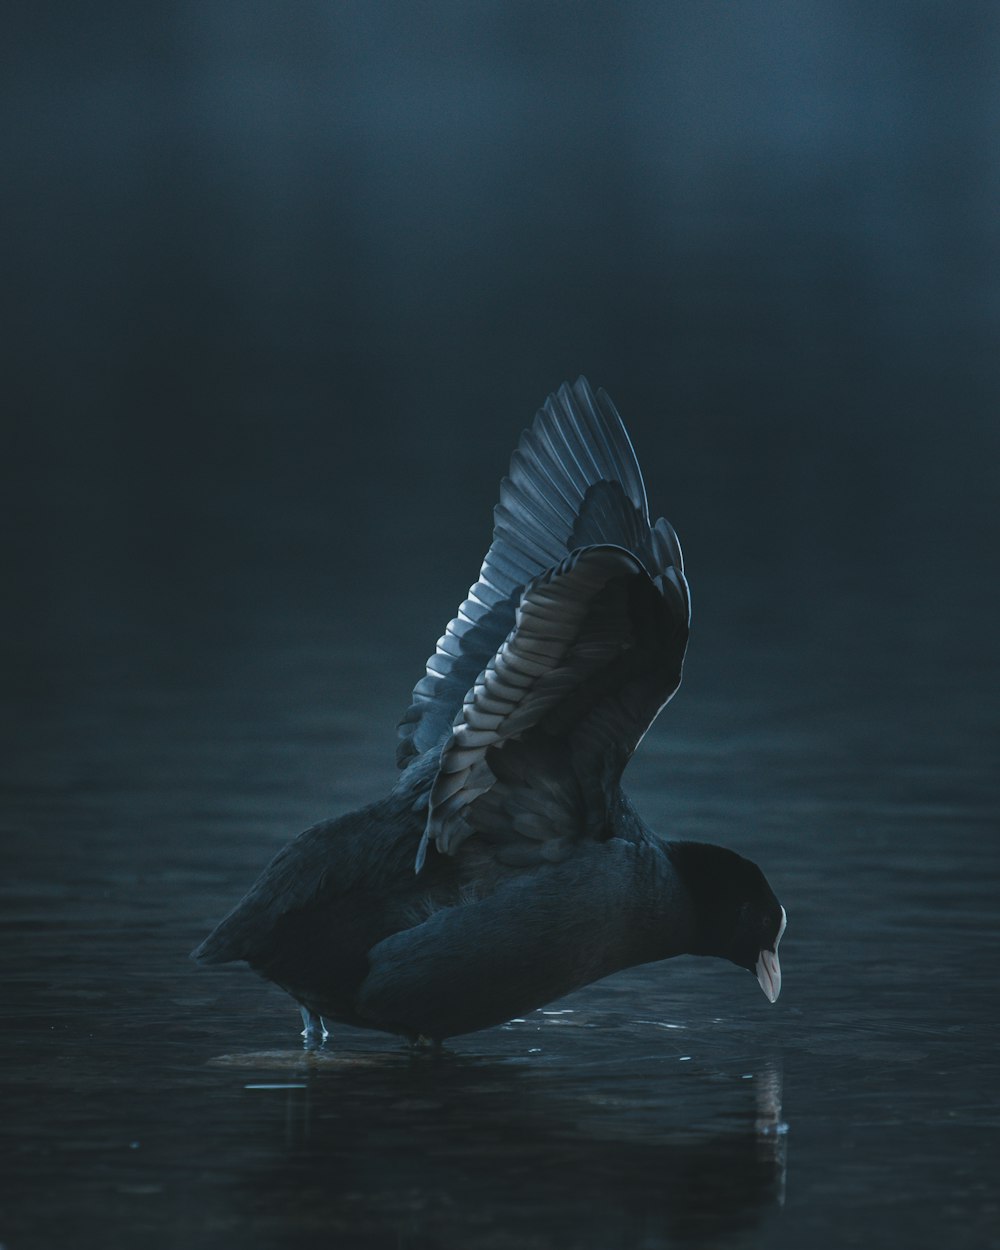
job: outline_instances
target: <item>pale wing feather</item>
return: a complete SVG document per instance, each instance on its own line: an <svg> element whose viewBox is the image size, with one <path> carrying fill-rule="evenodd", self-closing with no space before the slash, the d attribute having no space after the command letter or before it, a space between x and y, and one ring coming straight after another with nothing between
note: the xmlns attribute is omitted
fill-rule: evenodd
<svg viewBox="0 0 1000 1250"><path fill-rule="evenodd" d="M688 602L683 572L678 566L656 569L653 579L636 555L617 546L601 545L578 550L525 587L513 629L468 692L444 746L430 796L427 823L416 864L419 872L431 841L441 853L455 854L474 833L493 845L502 862L523 863L562 857L581 836L598 835L607 812L603 811L624 765L654 717L679 684L687 636ZM666 534L650 548L679 556L676 540Z"/></svg>
<svg viewBox="0 0 1000 1250"><path fill-rule="evenodd" d="M426 673L414 689L411 705L400 722L397 763L404 768L447 736L467 691L514 627L516 608L525 586L580 546L604 543L638 551L650 532L645 489L632 445L611 400L602 390L595 394L583 377L549 397L513 454L508 477L502 481L492 543L478 578L426 664Z"/></svg>

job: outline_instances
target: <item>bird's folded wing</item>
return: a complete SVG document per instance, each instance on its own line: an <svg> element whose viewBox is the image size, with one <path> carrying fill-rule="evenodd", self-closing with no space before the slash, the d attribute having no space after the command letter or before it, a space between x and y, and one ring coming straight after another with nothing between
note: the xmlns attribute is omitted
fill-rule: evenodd
<svg viewBox="0 0 1000 1250"><path fill-rule="evenodd" d="M675 538L666 522L660 522L646 543L650 572L636 554L616 545L594 545L579 549L527 585L517 607L514 628L469 689L443 748L430 795L427 823L417 860L418 872L431 842L441 853L454 854L473 834L501 863L522 864L563 858L580 838L607 836L611 805L622 769L652 720L679 685L689 623L689 598Z"/></svg>
<svg viewBox="0 0 1000 1250"><path fill-rule="evenodd" d="M412 704L400 722L397 761L401 769L441 742L448 732L468 690L514 626L515 614L524 587L577 548L595 544L615 544L637 553L647 553L652 541L643 481L631 443L611 400L602 390L595 394L583 377L571 387L565 385L547 400L515 450L494 515L494 536L479 576L427 662L426 673L414 688Z"/></svg>

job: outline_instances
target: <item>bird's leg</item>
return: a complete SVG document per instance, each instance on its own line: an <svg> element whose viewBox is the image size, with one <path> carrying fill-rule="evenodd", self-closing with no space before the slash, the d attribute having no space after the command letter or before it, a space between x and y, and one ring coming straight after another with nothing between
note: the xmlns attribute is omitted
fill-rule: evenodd
<svg viewBox="0 0 1000 1250"><path fill-rule="evenodd" d="M324 1021L322 1017L303 1005L300 1009L303 1025L302 1036L304 1040L305 1048L310 1049L325 1042L329 1035Z"/></svg>

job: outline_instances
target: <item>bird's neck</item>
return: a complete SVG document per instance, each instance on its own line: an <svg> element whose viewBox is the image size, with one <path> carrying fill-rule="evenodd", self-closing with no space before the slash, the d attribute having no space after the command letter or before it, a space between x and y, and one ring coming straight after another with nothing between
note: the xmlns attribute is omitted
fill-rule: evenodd
<svg viewBox="0 0 1000 1250"><path fill-rule="evenodd" d="M637 884L641 899L641 922L645 931L645 949L655 952L646 959L662 959L693 952L691 940L695 927L695 903L683 880L676 871L662 841L652 835L638 847L639 877Z"/></svg>

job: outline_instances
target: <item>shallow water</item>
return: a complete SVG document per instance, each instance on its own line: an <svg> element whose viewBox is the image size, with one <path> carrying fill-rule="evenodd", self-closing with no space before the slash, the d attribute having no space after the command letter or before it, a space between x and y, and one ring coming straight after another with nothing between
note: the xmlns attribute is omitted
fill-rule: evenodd
<svg viewBox="0 0 1000 1250"><path fill-rule="evenodd" d="M80 638L42 679L33 668L12 701L17 733L4 764L3 1045L4 1247L97 1246L655 1247L681 1245L1000 1245L994 1150L999 1122L995 1006L997 866L986 695L973 679L936 691L895 681L892 656L882 656L883 694L868 672L817 680L805 699L794 677L812 666L810 654L755 645L738 662L706 638L682 694L632 764L632 790L653 825L727 843L760 860L789 912L782 998L771 1008L748 975L715 961L679 960L626 972L505 1027L452 1041L443 1055L412 1054L395 1039L343 1028L321 1050L304 1050L292 1003L242 969L198 970L185 955L291 832L380 791L392 778L392 725L412 677L408 660L391 659L408 622L374 627L364 647L335 644L328 619L261 614L252 638L221 626L182 656L143 635ZM859 684L871 691L862 717L855 702Z"/></svg>

